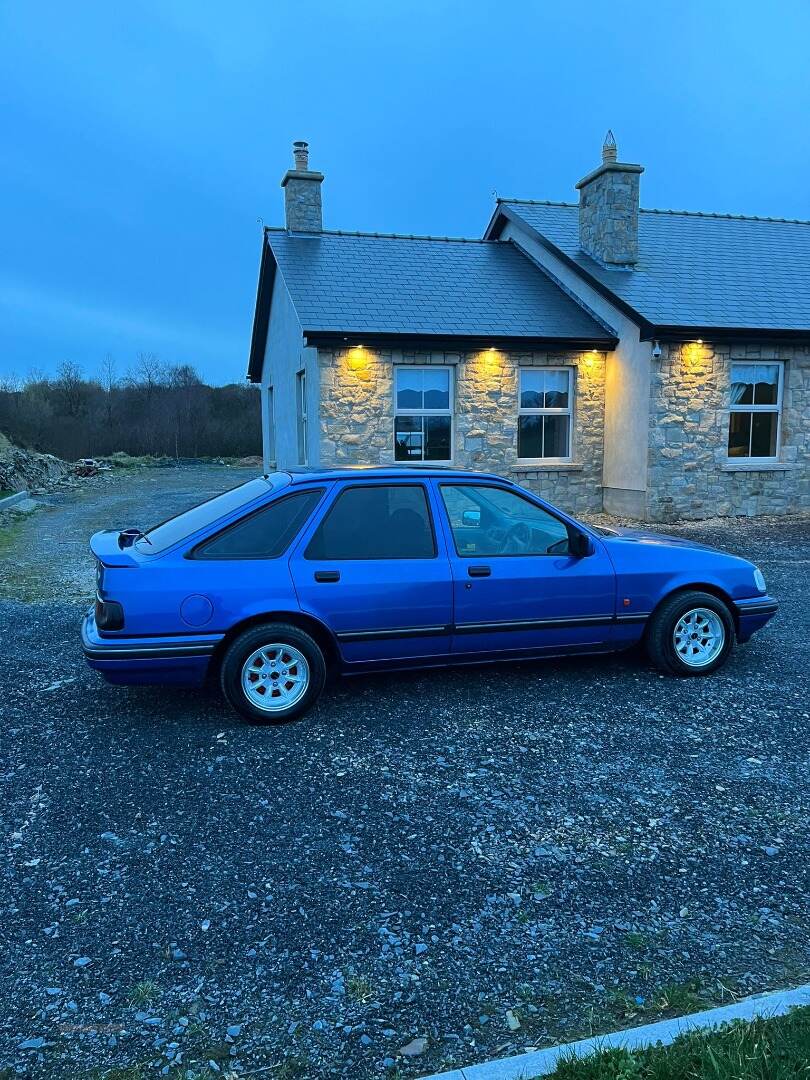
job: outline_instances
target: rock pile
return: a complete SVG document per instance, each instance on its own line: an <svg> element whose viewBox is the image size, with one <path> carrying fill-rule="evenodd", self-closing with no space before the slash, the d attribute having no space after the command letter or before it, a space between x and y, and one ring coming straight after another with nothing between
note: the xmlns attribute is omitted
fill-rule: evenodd
<svg viewBox="0 0 810 1080"><path fill-rule="evenodd" d="M0 490L9 491L36 490L53 486L66 478L71 470L69 465L53 455L26 451L14 445L0 432Z"/></svg>

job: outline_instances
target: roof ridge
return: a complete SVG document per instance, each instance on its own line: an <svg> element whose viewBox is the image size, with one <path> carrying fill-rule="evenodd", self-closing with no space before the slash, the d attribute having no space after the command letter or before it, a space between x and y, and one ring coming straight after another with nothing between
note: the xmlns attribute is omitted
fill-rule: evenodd
<svg viewBox="0 0 810 1080"><path fill-rule="evenodd" d="M713 219L751 221L810 225L810 219L790 218L717 212L646 208L640 208L640 213L665 215L670 216L683 216Z"/></svg>
<svg viewBox="0 0 810 1080"><path fill-rule="evenodd" d="M322 235L371 238L382 239L423 240L450 243L481 244L490 244L495 242L477 238L443 236L424 234L407 234L351 230L323 229L317 233L292 231L282 227L273 227L267 226L265 231L312 238Z"/></svg>
<svg viewBox="0 0 810 1080"><path fill-rule="evenodd" d="M497 197L497 204L504 203L516 203L528 205L538 205L559 207L572 208L577 208L579 204L561 201L514 198L507 198Z"/></svg>
<svg viewBox="0 0 810 1080"><path fill-rule="evenodd" d="M639 213L669 216L682 216L713 219L751 221L810 225L810 219L791 218L718 212L649 208L641 207ZM579 204L549 200L543 200L508 198L497 198L498 203L506 203L555 207L577 209Z"/></svg>

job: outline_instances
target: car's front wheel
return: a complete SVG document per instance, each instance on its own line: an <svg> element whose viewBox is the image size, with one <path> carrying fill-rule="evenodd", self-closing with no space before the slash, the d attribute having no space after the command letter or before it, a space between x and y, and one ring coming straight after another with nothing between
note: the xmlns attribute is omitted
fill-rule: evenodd
<svg viewBox="0 0 810 1080"><path fill-rule="evenodd" d="M730 611L724 602L712 594L696 590L679 593L664 601L652 616L646 635L646 644L648 655L657 668L674 674L687 676L704 675L716 670L726 661L734 642L734 623Z"/></svg>
<svg viewBox="0 0 810 1080"><path fill-rule="evenodd" d="M251 723L282 723L302 716L315 703L325 683L326 666L322 650L309 634L295 626L281 623L267 623L247 629L231 643L223 657L220 672L222 690L230 704Z"/></svg>

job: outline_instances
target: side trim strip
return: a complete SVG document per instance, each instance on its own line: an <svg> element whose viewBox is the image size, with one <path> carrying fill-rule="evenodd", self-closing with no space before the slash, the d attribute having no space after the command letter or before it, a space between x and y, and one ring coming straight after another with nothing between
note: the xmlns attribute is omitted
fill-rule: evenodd
<svg viewBox="0 0 810 1080"><path fill-rule="evenodd" d="M355 642L386 639L455 634L469 634L487 632L502 632L541 629L556 629L646 622L650 612L621 615L581 616L577 617L468 623L375 630L346 631L335 634L340 642Z"/></svg>
<svg viewBox="0 0 810 1080"><path fill-rule="evenodd" d="M457 624L454 629L456 633L463 634L485 632L515 631L537 629L573 628L583 626L611 625L616 619L612 614L603 616L585 616L556 619L552 618L546 619L472 623Z"/></svg>
<svg viewBox="0 0 810 1080"><path fill-rule="evenodd" d="M348 642L355 642L380 639L403 638L426 636L441 636L450 634L453 630L452 625L441 625L405 628L342 632L335 634L338 640Z"/></svg>
<svg viewBox="0 0 810 1080"><path fill-rule="evenodd" d="M646 622L650 612L629 614L573 617L434 625L385 629L349 631L340 632L335 635L340 642L350 642L496 632L516 632L530 630L572 628ZM190 645L173 644L150 645L122 645L112 644L94 645L84 640L82 649L86 657L99 660L169 658L188 656L210 656L221 638L219 634L217 640L210 643L203 642ZM761 604L747 612L742 605L737 605L741 614L776 610L776 601L771 608Z"/></svg>
<svg viewBox="0 0 810 1080"><path fill-rule="evenodd" d="M178 645L157 646L117 647L111 645L99 646L83 644L83 652L86 657L97 660L142 659L157 659L187 656L209 656L214 652L215 644L204 644L184 646Z"/></svg>

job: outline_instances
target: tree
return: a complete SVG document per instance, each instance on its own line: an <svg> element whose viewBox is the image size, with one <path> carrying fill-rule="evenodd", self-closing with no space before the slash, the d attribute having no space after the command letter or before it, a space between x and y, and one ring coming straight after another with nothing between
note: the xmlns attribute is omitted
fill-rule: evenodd
<svg viewBox="0 0 810 1080"><path fill-rule="evenodd" d="M112 420L114 393L117 386L116 367L116 363L112 354L107 353L101 364L100 373L100 384L105 394L105 412L107 427L110 428L112 424Z"/></svg>
<svg viewBox="0 0 810 1080"><path fill-rule="evenodd" d="M64 412L69 416L75 418L81 414L84 397L85 384L82 375L81 367L69 360L65 360L60 365L57 371L56 386L64 402Z"/></svg>

